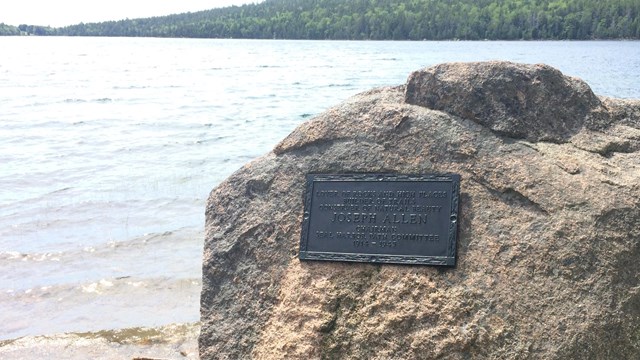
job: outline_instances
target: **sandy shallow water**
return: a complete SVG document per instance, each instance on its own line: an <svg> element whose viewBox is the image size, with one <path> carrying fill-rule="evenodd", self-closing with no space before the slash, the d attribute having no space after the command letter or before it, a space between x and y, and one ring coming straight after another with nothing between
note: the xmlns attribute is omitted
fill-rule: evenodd
<svg viewBox="0 0 640 360"><path fill-rule="evenodd" d="M200 329L199 323L189 323L187 324L174 324L156 328L148 328L144 327L83 333L72 333L47 336L29 336L11 340L0 341L0 358L6 360L31 359L67 359L71 360L102 359L198 359L197 339Z"/></svg>

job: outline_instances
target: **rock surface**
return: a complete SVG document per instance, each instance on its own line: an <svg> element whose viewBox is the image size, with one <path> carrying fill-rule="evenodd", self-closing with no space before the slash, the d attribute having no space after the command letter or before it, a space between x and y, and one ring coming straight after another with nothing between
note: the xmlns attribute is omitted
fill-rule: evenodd
<svg viewBox="0 0 640 360"><path fill-rule="evenodd" d="M468 64L443 64L415 72L408 79L405 99L407 103L423 106L472 120L487 127L497 133L514 138L540 141L567 142L569 138L584 128L593 129L602 129L610 124L611 118L602 113L607 110L585 82L575 78L564 77L558 70L546 65L526 65L498 62Z"/></svg>
<svg viewBox="0 0 640 360"><path fill-rule="evenodd" d="M301 125L268 154L243 167L212 191L207 203L199 347L201 359L488 359L640 359L640 101L597 98L583 81L567 77L549 66L491 62L441 65L413 73L405 86L372 90L356 96ZM445 268L328 262L300 262L297 257L302 216L305 173L385 172L410 173L457 173L462 175L457 268Z"/></svg>

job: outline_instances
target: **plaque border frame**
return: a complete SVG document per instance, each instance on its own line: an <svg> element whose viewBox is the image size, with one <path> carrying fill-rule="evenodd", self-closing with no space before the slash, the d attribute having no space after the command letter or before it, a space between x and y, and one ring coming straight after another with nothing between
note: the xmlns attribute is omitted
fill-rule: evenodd
<svg viewBox="0 0 640 360"><path fill-rule="evenodd" d="M413 265L422 265L455 267L457 258L457 246L460 193L460 184L461 178L459 174L407 174L385 173L360 173L330 174L308 173L306 177L305 191L303 200L304 208L300 241L299 260L335 261ZM312 201L313 187L315 181L338 181L343 182L350 181L359 182L363 181L372 182L449 182L451 187L451 212L449 218L449 226L447 252L446 256L401 255L331 252L308 251L309 233Z"/></svg>

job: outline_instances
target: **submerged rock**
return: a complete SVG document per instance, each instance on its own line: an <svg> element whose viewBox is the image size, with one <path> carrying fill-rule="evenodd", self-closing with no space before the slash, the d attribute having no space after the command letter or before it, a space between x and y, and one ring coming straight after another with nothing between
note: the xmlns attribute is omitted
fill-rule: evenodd
<svg viewBox="0 0 640 360"><path fill-rule="evenodd" d="M332 359L481 359L486 358L615 359L640 357L640 156L640 101L597 98L583 81L567 77L547 66L492 62L440 65L411 74L405 86L376 89L354 97L301 125L271 152L243 167L212 191L207 203L199 347L201 359L243 358ZM300 262L297 257L301 227L305 173L355 173L354 172L455 173L462 174L457 268L323 262Z"/></svg>

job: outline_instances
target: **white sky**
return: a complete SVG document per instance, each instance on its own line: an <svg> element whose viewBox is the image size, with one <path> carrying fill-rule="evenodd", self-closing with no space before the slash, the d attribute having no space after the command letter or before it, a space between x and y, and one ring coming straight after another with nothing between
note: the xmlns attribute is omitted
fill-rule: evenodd
<svg viewBox="0 0 640 360"><path fill-rule="evenodd" d="M3 23L16 26L21 24L38 25L57 27L84 23L167 15L187 12L191 12L248 3L258 3L263 0L156 0L152 1L146 0L103 0L99 1L83 0L1 0L0 5L0 23Z"/></svg>

